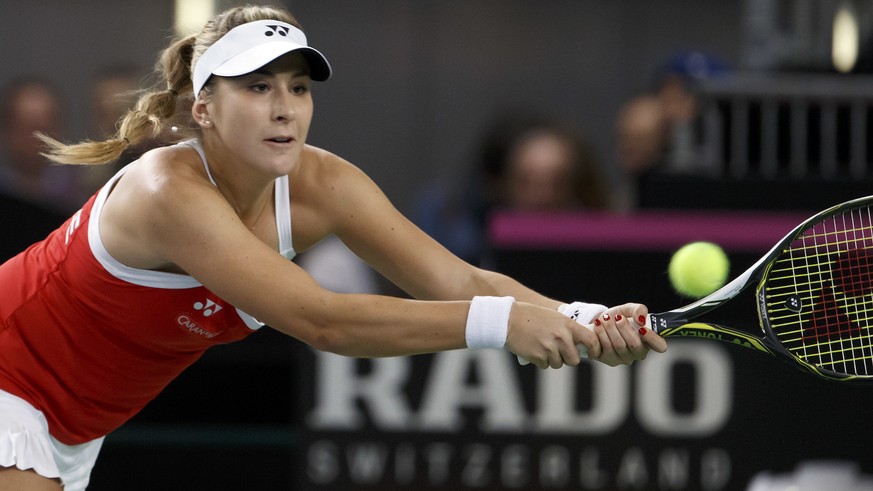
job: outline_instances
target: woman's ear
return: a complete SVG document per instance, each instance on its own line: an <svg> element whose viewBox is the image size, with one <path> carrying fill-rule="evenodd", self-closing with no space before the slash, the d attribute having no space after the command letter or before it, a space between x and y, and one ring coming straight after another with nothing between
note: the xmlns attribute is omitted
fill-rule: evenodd
<svg viewBox="0 0 873 491"><path fill-rule="evenodd" d="M198 96L192 105L191 110L192 116L193 118L201 128L212 128L212 122L210 118L207 103L201 96Z"/></svg>

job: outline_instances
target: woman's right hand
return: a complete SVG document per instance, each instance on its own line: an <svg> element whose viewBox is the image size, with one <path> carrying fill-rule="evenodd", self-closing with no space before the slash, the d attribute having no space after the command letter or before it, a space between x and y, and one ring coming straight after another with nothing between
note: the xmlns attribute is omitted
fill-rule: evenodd
<svg viewBox="0 0 873 491"><path fill-rule="evenodd" d="M591 358L598 358L602 352L599 338L594 332L554 309L547 308L524 302L515 302L510 313L508 333L505 348L525 360L542 369L551 368L560 368L564 365L576 366L582 361L577 344L585 345Z"/></svg>

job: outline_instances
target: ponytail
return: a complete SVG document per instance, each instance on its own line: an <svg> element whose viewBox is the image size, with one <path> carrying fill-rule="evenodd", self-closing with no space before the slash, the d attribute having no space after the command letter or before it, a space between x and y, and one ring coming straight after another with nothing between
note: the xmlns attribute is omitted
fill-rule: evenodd
<svg viewBox="0 0 873 491"><path fill-rule="evenodd" d="M127 149L150 140L155 140L167 133L172 121L176 119L179 99L183 97L190 97L192 88L190 76L190 65L196 36L192 35L176 41L163 51L156 66L156 70L161 80L157 86L142 92L135 106L120 121L115 135L103 141L86 140L75 144L65 144L39 132L36 136L46 145L46 151L41 154L57 163L77 165L106 164L116 161ZM189 114L185 122L173 127L174 130L191 128Z"/></svg>

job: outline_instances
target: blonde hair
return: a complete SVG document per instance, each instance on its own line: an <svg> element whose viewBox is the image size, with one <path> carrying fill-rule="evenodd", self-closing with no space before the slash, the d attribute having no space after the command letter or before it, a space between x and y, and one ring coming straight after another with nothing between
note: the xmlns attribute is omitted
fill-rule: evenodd
<svg viewBox="0 0 873 491"><path fill-rule="evenodd" d="M197 130L190 115L178 109L188 110L189 106L178 102L193 101L192 68L200 56L215 42L233 28L246 23L261 20L276 20L292 24L299 29L300 25L290 12L278 6L245 5L226 10L209 21L199 33L175 40L163 50L155 66L155 71L159 81L152 88L142 91L135 106L120 121L115 135L104 141L87 140L73 144L64 144L44 134L36 134L48 149L42 154L54 162L65 164L102 164L114 162L130 147L166 135L171 126L175 132L168 140L185 138Z"/></svg>

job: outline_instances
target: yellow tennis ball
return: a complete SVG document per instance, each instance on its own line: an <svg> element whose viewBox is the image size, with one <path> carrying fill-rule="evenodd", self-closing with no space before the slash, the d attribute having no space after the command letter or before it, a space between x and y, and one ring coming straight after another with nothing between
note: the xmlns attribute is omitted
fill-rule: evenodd
<svg viewBox="0 0 873 491"><path fill-rule="evenodd" d="M675 252L670 261L668 269L669 278L674 289L682 295L694 298L700 298L714 292L725 284L729 271L729 260L723 250L715 243L700 241L690 243L683 246Z"/></svg>

